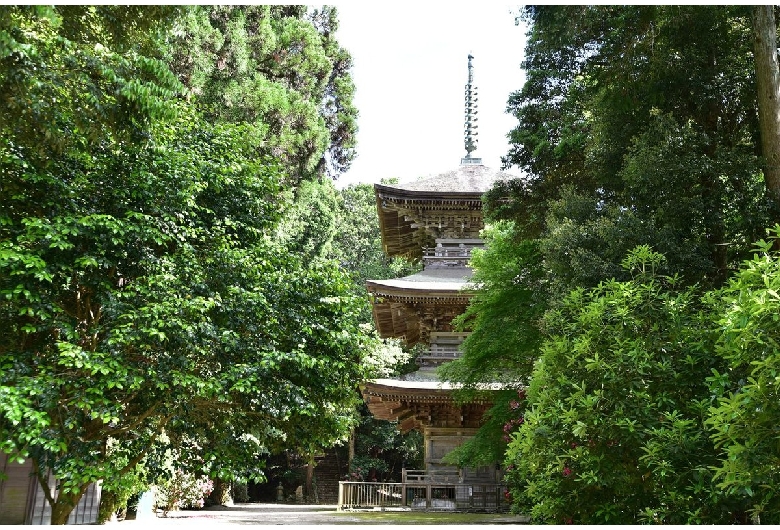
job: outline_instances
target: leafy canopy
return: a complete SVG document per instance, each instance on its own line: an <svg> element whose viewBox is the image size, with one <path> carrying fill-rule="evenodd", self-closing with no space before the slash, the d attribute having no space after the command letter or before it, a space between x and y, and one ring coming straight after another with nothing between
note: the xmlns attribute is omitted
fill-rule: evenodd
<svg viewBox="0 0 780 530"><path fill-rule="evenodd" d="M365 301L354 296L349 279L334 262L292 252L273 237L286 205L283 192L296 168L282 157L262 156L268 140L267 122L214 118L194 101L179 97L183 88L161 59L161 37L179 14L191 11L163 7L145 10L104 7L17 7L0 11L0 77L4 101L0 126L0 196L0 312L5 325L0 334L0 451L31 460L41 481L51 469L59 489L47 493L54 523L63 523L89 484L102 479L115 491L144 465L157 472L169 447L182 454L180 466L217 477L261 476L263 455L274 447L304 447L311 452L345 437L353 420L357 383L368 375L362 353L376 348L376 339L358 324Z"/></svg>

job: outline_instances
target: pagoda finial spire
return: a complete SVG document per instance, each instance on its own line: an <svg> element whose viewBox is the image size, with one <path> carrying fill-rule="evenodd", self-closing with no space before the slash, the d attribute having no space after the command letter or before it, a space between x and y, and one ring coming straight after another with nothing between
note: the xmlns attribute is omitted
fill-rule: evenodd
<svg viewBox="0 0 780 530"><path fill-rule="evenodd" d="M472 158L471 153L477 149L477 113L478 91L473 78L473 55L469 52L468 59L468 81L465 87L465 141L466 157L462 160L462 164L475 163L481 163L481 159Z"/></svg>

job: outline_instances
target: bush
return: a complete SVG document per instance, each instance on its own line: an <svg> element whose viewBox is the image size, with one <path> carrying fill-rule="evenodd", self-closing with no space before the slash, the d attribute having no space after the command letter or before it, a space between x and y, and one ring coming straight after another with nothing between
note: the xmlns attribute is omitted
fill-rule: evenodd
<svg viewBox="0 0 780 530"><path fill-rule="evenodd" d="M745 261L730 282L710 298L720 333L715 352L728 364L725 368L714 370L709 380L712 394L717 397L717 404L710 409L708 422L714 440L725 453L715 471L720 489L744 500L750 520L767 524L780 524L780 496L777 485L780 481L780 458L778 450L780 415L780 324L780 256L774 249L780 229L777 225L770 233L770 241L758 241L752 261Z"/></svg>
<svg viewBox="0 0 780 530"><path fill-rule="evenodd" d="M232 485L232 491L233 501L239 503L245 503L249 501L248 486L246 482L234 482Z"/></svg>
<svg viewBox="0 0 780 530"><path fill-rule="evenodd" d="M696 291L680 287L675 279L654 274L663 258L646 247L638 247L623 264L634 273L634 279L626 282L608 281L591 290L574 290L557 309L550 311L544 319L545 340L527 392L526 419L508 446L506 465L515 509L527 512L536 522L591 524L636 524L645 522L671 524L728 522L736 508L715 485L713 469L720 460L704 422L713 399L705 381L713 369L723 370L723 363L713 352L715 337Z"/></svg>
<svg viewBox="0 0 780 530"><path fill-rule="evenodd" d="M205 504L205 498L213 491L214 485L208 477L198 478L177 468L169 478L158 480L154 489L156 506L163 510L164 518L170 511L185 508L202 508Z"/></svg>

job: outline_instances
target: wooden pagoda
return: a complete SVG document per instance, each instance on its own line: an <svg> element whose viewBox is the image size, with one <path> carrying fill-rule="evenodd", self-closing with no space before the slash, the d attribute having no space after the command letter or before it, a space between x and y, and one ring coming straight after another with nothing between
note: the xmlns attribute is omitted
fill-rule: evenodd
<svg viewBox="0 0 780 530"><path fill-rule="evenodd" d="M388 255L423 261L423 270L407 277L389 280L371 280L366 283L372 302L375 323L381 338L398 338L409 345L425 344L424 352L417 357L418 371L398 379L383 379L365 382L361 390L371 412L377 418L398 422L401 431L418 430L424 434L425 456L425 473L432 475L457 473L461 481L496 483L499 479L494 465L474 470L460 470L444 464L442 460L446 454L474 435L491 403L485 400L460 405L453 400L451 386L438 380L435 370L442 364L460 357L459 347L467 334L454 331L452 320L465 310L473 293L468 285L472 272L469 266L471 250L484 246L479 234L484 226L481 197L497 179L513 178L508 174L491 170L483 165L480 159L465 158L457 169L431 178L399 186L374 185L384 250Z"/></svg>
<svg viewBox="0 0 780 530"><path fill-rule="evenodd" d="M509 174L492 170L471 154L477 147L476 115L477 90L473 82L472 55L469 55L466 91L465 142L466 155L458 168L433 177L402 185L375 185L375 194L383 247L386 254L423 262L423 271L400 279L367 281L367 286L372 302L375 323L381 337L402 339L407 345L425 344L424 353L417 357L418 370L399 379L384 379L365 382L361 391L374 417L397 422L402 431L415 429L423 432L425 449L425 475L431 477L456 473L460 482L498 483L500 479L495 465L475 470L458 470L444 464L443 457L476 433L491 403L485 400L462 404L454 402L452 386L437 379L436 368L460 356L459 347L467 335L453 330L452 319L464 312L473 294L469 284L472 273L469 263L472 250L484 246L480 236L483 228L482 195L498 181L516 178Z"/></svg>
<svg viewBox="0 0 780 530"><path fill-rule="evenodd" d="M444 457L474 435L482 424L485 413L492 404L487 398L464 404L453 400L454 387L437 378L437 368L459 357L461 344L468 334L453 329L453 319L465 311L472 296L470 258L473 249L482 247L481 231L484 227L482 196L498 181L517 177L485 167L480 158L471 157L476 147L476 88L473 84L472 58L469 54L469 76L466 88L466 155L456 169L425 179L401 185L375 185L376 204L384 250L387 255L422 262L422 271L402 278L367 281L376 327L381 337L400 339L408 345L424 344L423 352L417 357L418 371L393 379L381 379L363 382L361 391L371 413L377 418L397 422L401 431L417 430L423 432L425 470L404 470L401 483L381 484L340 482L339 509L398 506L426 509L499 510L505 508L505 491L498 466L494 464L475 469L462 469L445 464Z"/></svg>

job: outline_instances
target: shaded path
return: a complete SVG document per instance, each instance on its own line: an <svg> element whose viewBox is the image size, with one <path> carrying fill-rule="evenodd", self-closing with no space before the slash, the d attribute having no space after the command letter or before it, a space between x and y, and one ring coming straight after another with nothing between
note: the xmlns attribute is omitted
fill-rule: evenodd
<svg viewBox="0 0 780 530"><path fill-rule="evenodd" d="M506 514L484 514L405 512L337 512L335 505L301 505L246 503L230 507L218 506L200 510L188 510L171 512L167 518L145 518L108 524L112 526L134 530L149 526L209 526L229 524L256 525L310 525L423 524L512 524L527 523L527 518Z"/></svg>

